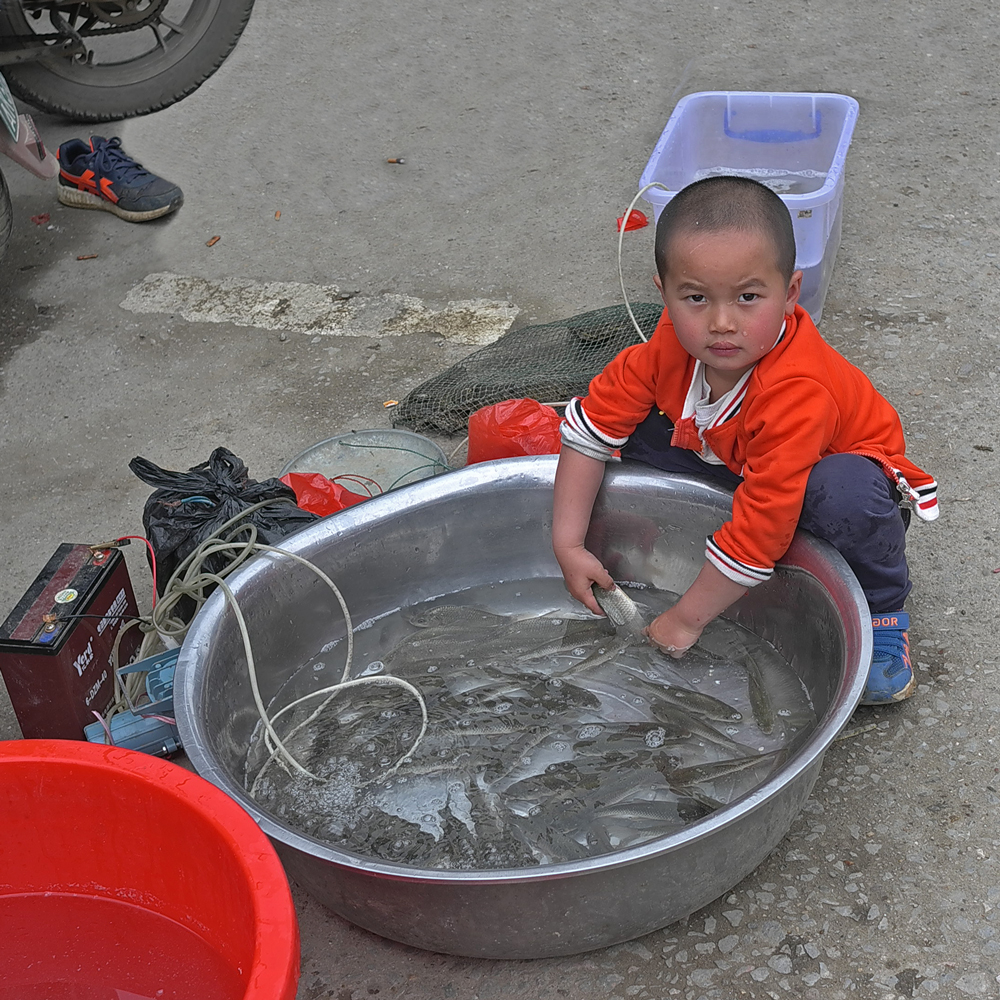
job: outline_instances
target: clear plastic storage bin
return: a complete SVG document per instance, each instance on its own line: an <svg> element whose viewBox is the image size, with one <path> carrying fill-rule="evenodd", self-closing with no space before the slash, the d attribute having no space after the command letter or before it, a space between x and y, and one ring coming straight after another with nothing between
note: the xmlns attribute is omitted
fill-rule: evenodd
<svg viewBox="0 0 1000 1000"><path fill-rule="evenodd" d="M678 102L641 176L640 188L657 181L670 190L650 189L643 197L653 207L656 218L676 192L694 181L717 174L735 174L759 180L776 191L788 207L792 217L797 249L796 266L804 271L801 303L817 322L820 318L840 240L844 166L858 112L858 103L849 96L826 93L703 92L686 95Z"/></svg>

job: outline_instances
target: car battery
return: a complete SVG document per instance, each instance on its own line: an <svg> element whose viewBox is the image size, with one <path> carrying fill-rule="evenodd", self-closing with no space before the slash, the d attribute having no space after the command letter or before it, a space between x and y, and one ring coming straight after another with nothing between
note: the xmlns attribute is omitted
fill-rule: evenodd
<svg viewBox="0 0 1000 1000"><path fill-rule="evenodd" d="M114 698L113 646L121 628L139 613L124 557L117 548L96 548L82 544L62 543L0 628L0 670L24 738L84 739L84 726L95 721L94 712L104 712ZM123 634L118 653L118 662L125 665L136 654L143 635L136 627Z"/></svg>

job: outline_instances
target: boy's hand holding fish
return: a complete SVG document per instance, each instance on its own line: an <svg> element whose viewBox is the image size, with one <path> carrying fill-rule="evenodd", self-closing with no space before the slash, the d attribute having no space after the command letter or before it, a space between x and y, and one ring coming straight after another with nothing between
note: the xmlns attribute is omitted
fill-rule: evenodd
<svg viewBox="0 0 1000 1000"><path fill-rule="evenodd" d="M593 583L610 591L615 585L610 575L599 559L586 549L584 544L595 500L604 475L604 465L570 449L563 448L556 474L556 491L562 498L552 528L553 550L562 571L567 589L571 595L595 614L603 614L591 589Z"/></svg>

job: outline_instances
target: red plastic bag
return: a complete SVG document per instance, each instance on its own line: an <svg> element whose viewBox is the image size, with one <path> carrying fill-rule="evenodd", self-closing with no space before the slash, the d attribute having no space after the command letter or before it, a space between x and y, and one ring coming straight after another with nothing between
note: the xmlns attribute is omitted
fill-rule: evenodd
<svg viewBox="0 0 1000 1000"><path fill-rule="evenodd" d="M289 473L281 477L281 482L290 487L294 491L298 507L321 516L325 516L354 505L370 498L353 493L319 473Z"/></svg>
<svg viewBox="0 0 1000 1000"><path fill-rule="evenodd" d="M469 418L468 464L510 457L559 453L561 444L559 429L561 419L554 409L531 399L513 399L476 410Z"/></svg>

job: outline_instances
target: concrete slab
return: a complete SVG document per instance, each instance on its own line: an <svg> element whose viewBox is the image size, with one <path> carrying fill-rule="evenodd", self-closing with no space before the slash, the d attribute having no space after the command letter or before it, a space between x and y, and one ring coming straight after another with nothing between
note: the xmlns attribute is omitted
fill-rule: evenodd
<svg viewBox="0 0 1000 1000"><path fill-rule="evenodd" d="M419 297L432 308L479 298L511 302L526 323L618 302L613 230L676 97L695 89L822 90L855 95L862 109L847 167L843 241L822 327L833 344L864 369L901 411L913 457L941 481L942 520L911 530L913 632L921 688L913 702L881 711L859 710L856 735L832 747L814 796L782 845L752 877L685 922L624 946L576 958L526 963L473 962L411 951L350 927L298 892L304 942L301 1000L406 997L810 998L987 997L1000 995L997 713L998 503L1000 439L998 405L998 16L995 8L968 0L947 5L753 2L537 5L518 0L492 8L433 0L415 7L374 0L362 6L259 0L244 39L219 74L187 101L152 117L94 130L121 135L129 152L184 187L187 203L176 217L139 226L57 205L52 189L4 162L16 213L13 249L0 266L0 460L4 483L0 609L10 608L61 540L89 541L138 530L147 489L126 470L134 454L184 469L225 443L262 479L311 442L347 429L388 424L382 405L471 349L421 332L404 337L321 337L124 311L118 304L149 274L167 272L216 281L297 282ZM651 298L651 230L628 234L625 263L631 294ZM87 130L39 115L42 132L52 145ZM128 552L141 601L150 595L140 552ZM10 711L0 713L0 735L17 735ZM53 227L32 225L29 216L46 211Z"/></svg>

